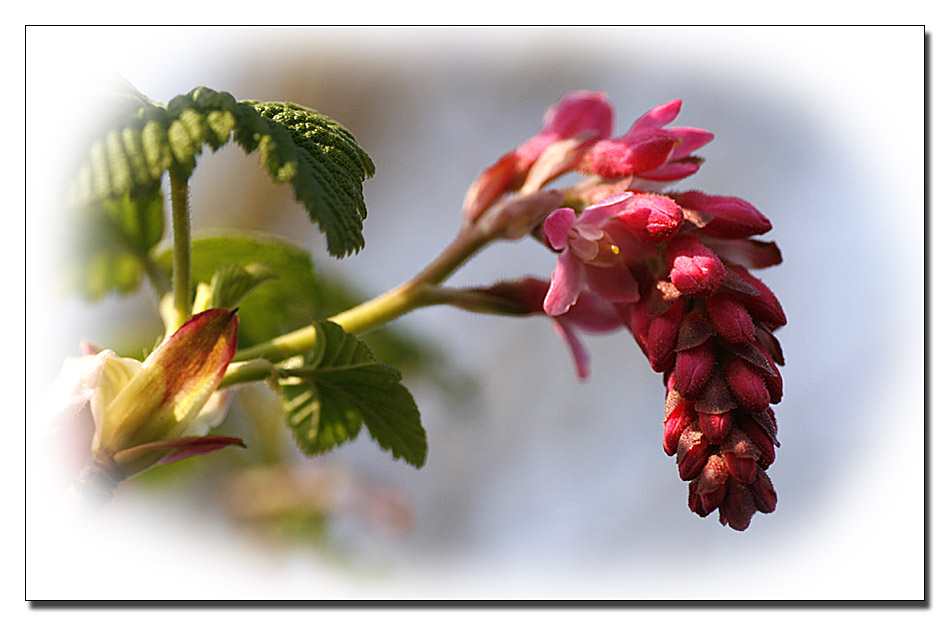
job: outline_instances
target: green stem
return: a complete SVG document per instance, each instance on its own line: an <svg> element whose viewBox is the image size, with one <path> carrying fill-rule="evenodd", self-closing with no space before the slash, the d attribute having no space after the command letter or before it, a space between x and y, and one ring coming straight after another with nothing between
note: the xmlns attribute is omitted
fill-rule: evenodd
<svg viewBox="0 0 950 626"><path fill-rule="evenodd" d="M452 243L428 266L407 282L377 297L329 318L348 332L356 334L376 328L417 308L443 303L444 299L431 287L440 284L492 239L477 227L471 226L463 229ZM308 353L313 347L317 335L313 326L307 326L264 343L241 350L235 356L235 361L263 358L272 361L279 361L295 355Z"/></svg>
<svg viewBox="0 0 950 626"><path fill-rule="evenodd" d="M176 330L190 317L192 308L190 219L188 200L189 189L187 179L183 179L172 167L170 173L173 232L173 261L172 278L173 300L176 318L174 326Z"/></svg>

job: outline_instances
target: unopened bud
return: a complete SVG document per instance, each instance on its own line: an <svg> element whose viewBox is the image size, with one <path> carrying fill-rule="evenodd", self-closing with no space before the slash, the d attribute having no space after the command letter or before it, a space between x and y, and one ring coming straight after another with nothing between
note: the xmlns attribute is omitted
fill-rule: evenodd
<svg viewBox="0 0 950 626"><path fill-rule="evenodd" d="M670 279L674 286L683 294L696 297L705 297L711 295L722 283L726 276L725 268L714 252L704 245L693 235L681 234L671 240L667 246L665 257L666 263L670 270Z"/></svg>

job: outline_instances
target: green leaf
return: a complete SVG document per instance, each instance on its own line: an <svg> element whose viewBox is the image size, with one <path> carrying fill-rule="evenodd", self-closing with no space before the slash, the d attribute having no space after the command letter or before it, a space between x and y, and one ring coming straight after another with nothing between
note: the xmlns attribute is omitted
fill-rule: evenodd
<svg viewBox="0 0 950 626"><path fill-rule="evenodd" d="M210 282L211 295L209 304L210 308L233 308L245 297L261 284L270 280L275 280L279 278L277 272L268 266L257 263L253 263L244 267L236 265L229 265L223 266L216 271Z"/></svg>
<svg viewBox="0 0 950 626"><path fill-rule="evenodd" d="M368 347L335 323L324 321L314 325L317 335L314 350L306 358L298 357L288 360L279 381L287 422L299 447L308 455L319 454L356 437L364 423L372 438L383 448L414 466L421 467L425 462L427 451L426 434L421 424L419 411L410 393L402 384L399 372L376 361Z"/></svg>
<svg viewBox="0 0 950 626"><path fill-rule="evenodd" d="M305 206L312 221L319 224L322 231L326 232L330 253L339 256L361 249L364 244L361 232L366 213L361 183L376 172L373 163L348 131L332 120L316 112L293 104L249 102L263 118L278 123L287 129L295 147L296 168L291 179L296 197ZM282 144L275 143L274 151L286 149Z"/></svg>
<svg viewBox="0 0 950 626"><path fill-rule="evenodd" d="M91 145L71 191L71 202L77 206L85 206L130 195L134 197L157 188L165 172L174 169L182 179L187 179L196 165L196 158L207 145L216 150L233 138L248 154L258 151L264 168L275 182L289 182L314 223L326 234L329 253L341 257L363 248L362 221L367 215L361 185L374 171L373 163L349 132L331 119L297 105L282 103L237 102L231 94L200 87L172 99L165 107L149 101L129 86L126 91L115 94L116 115Z"/></svg>
<svg viewBox="0 0 950 626"><path fill-rule="evenodd" d="M72 256L67 272L70 283L90 300L100 299L113 290L125 294L139 289L144 272L153 272L153 278L158 282L168 281L167 277L156 270L149 257L149 251L162 239L164 228L163 198L157 186L151 193L133 197L128 194L115 198L105 199L74 213L72 230L81 235L72 242Z"/></svg>

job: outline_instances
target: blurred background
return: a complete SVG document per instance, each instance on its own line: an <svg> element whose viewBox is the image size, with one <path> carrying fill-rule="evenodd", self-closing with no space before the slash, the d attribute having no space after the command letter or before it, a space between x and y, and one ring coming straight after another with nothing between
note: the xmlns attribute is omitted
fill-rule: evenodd
<svg viewBox="0 0 950 626"><path fill-rule="evenodd" d="M27 31L27 597L38 598L393 598L914 599L923 595L923 30L919 28L426 28L32 28ZM701 171L675 187L746 198L768 216L785 262L756 274L780 297L790 323L777 334L785 350L785 399L776 407L781 445L769 473L779 494L778 508L741 534L690 513L674 461L661 451L664 387L628 333L586 338L594 365L589 381L577 382L568 352L543 320L479 316L447 308L419 310L393 324L393 331L417 350L402 367L421 411L431 450L423 470L395 461L365 435L321 458L307 459L279 428L269 442L292 475L234 474L256 452L252 413L272 410L266 388L250 388L219 432L246 436L250 448L192 459L129 481L99 517L65 517L55 499L58 469L43 427L28 420L67 356L76 355L82 338L128 350L161 332L151 291L89 303L64 287L58 209L95 108L88 86L111 70L162 103L201 84L246 99L296 102L332 117L351 131L376 163L377 175L366 183L365 251L341 261L327 256L323 238L285 188L270 183L255 159L234 146L202 157L191 184L194 234L225 228L264 230L288 237L311 251L316 268L368 297L397 285L435 257L457 232L465 189L484 168L539 130L543 111L569 89L606 90L615 108L615 136L649 108L678 97L685 102L676 124L714 131ZM461 287L550 272L555 258L539 245L528 241L490 247L448 281ZM261 501L284 489L303 507L274 514ZM72 41L76 55L51 55Z"/></svg>

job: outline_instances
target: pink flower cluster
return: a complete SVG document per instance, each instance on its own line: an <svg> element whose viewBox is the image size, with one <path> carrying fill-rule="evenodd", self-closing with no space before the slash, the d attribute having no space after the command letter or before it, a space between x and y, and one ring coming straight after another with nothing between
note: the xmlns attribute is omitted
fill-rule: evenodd
<svg viewBox="0 0 950 626"><path fill-rule="evenodd" d="M768 513L775 509L777 497L766 471L775 458L776 422L771 406L782 399L782 379L777 366L784 364L781 348L773 333L787 321L776 296L748 271L779 264L782 257L776 244L751 238L772 229L769 220L746 200L694 191L663 193L663 186L695 173L703 160L692 153L713 139L712 133L696 128L666 127L680 113L679 99L657 107L640 117L622 137L610 139L613 110L602 93L572 92L547 112L541 133L501 159L474 183L465 201L465 219L473 224L508 192L518 192L521 206L530 206L533 193L546 216L532 233L559 255L550 282L529 278L484 292L519 302L525 312L544 313L552 319L556 333L569 344L579 377L589 375L589 357L578 334L628 328L654 370L664 374L666 397L663 449L676 459L681 479L689 482L688 507L703 518L718 508L721 524L744 531L756 511ZM579 183L560 191L561 208L550 210L551 192L540 188L571 169L586 175Z"/></svg>

